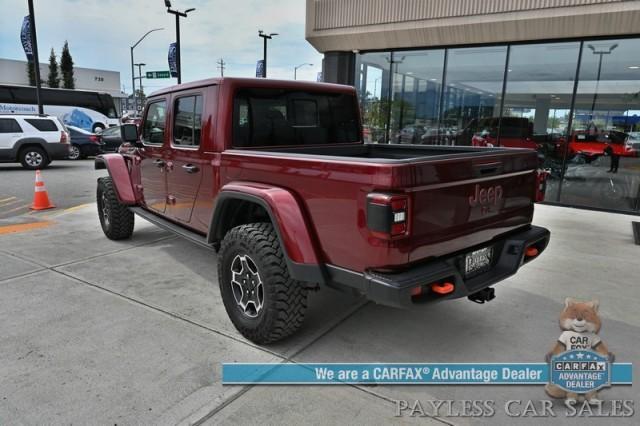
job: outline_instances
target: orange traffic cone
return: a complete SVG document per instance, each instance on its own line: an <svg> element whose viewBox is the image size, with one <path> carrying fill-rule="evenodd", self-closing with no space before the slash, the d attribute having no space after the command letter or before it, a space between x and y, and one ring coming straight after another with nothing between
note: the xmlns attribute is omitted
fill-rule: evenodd
<svg viewBox="0 0 640 426"><path fill-rule="evenodd" d="M33 210L43 210L56 207L50 201L48 195L45 185L42 179L40 170L36 170L35 185L35 189L33 201L31 208Z"/></svg>

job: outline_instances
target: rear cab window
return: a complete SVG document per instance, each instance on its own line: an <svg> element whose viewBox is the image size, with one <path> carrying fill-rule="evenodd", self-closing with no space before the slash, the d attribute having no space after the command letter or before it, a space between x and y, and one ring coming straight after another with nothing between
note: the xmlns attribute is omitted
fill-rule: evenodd
<svg viewBox="0 0 640 426"><path fill-rule="evenodd" d="M234 99L233 128L233 147L244 148L279 146L300 146L360 142L360 131L357 113L357 105L354 95L346 93L320 92L299 90L255 88L256 89L239 89L236 93Z"/></svg>
<svg viewBox="0 0 640 426"><path fill-rule="evenodd" d="M0 118L0 133L22 133L22 130L19 124L16 119L10 118Z"/></svg>
<svg viewBox="0 0 640 426"><path fill-rule="evenodd" d="M56 132L60 130L54 121L49 119L30 119L28 117L25 121L39 131L44 132Z"/></svg>
<svg viewBox="0 0 640 426"><path fill-rule="evenodd" d="M165 99L151 101L148 105L142 129L142 142L146 144L162 145L164 141L164 137L166 122L167 105Z"/></svg>

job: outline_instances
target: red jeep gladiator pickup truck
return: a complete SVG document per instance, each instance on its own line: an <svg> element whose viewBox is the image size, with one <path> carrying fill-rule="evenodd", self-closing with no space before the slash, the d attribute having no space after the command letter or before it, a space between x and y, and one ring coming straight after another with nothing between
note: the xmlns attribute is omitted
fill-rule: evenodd
<svg viewBox="0 0 640 426"><path fill-rule="evenodd" d="M218 250L218 281L226 311L239 332L256 343L269 343L290 335L303 324L308 291L326 286L357 291L376 303L399 307L416 306L441 300L466 297L481 303L493 298L493 284L515 273L520 266L538 256L548 244L549 231L530 224L539 187L536 152L528 149L363 144L357 94L352 86L261 79L219 78L188 83L155 92L148 98L140 125L124 124L121 129L124 142L119 153L97 157L96 168L108 168L109 176L98 179L97 204L102 229L109 239L124 239L132 236L135 214L206 247Z"/></svg>

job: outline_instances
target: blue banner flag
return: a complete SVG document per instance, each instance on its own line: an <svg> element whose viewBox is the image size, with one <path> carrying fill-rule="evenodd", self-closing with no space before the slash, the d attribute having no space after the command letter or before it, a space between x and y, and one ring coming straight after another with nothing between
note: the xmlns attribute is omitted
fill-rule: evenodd
<svg viewBox="0 0 640 426"><path fill-rule="evenodd" d="M222 384L229 384L389 384L450 385L454 384L465 385L494 385L498 384L525 385L541 385L550 382L549 363L422 363L410 364L392 363L386 364L312 363L306 364L288 363L266 364L238 363L224 363L222 367ZM632 383L632 363L613 363L611 367L611 384L627 385Z"/></svg>
<svg viewBox="0 0 640 426"><path fill-rule="evenodd" d="M33 55L31 35L30 24L30 16L28 15L24 17L21 29L20 37L22 45L28 61L31 62L33 61Z"/></svg>
<svg viewBox="0 0 640 426"><path fill-rule="evenodd" d="M256 66L256 77L260 77L264 78L265 76L264 60L258 60Z"/></svg>
<svg viewBox="0 0 640 426"><path fill-rule="evenodd" d="M169 45L168 58L168 63L171 75L171 77L178 77L178 74L176 58L177 58L176 43L172 43Z"/></svg>

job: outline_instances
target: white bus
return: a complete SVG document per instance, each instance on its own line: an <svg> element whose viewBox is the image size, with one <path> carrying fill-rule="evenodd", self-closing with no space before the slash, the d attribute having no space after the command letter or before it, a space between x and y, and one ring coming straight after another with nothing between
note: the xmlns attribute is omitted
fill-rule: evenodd
<svg viewBox="0 0 640 426"><path fill-rule="evenodd" d="M120 123L113 99L108 93L79 90L41 88L41 95L44 113L58 117L63 123L77 127L96 133L110 127L119 125ZM35 87L29 86L7 85L0 85L0 114L38 114Z"/></svg>

